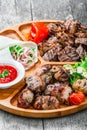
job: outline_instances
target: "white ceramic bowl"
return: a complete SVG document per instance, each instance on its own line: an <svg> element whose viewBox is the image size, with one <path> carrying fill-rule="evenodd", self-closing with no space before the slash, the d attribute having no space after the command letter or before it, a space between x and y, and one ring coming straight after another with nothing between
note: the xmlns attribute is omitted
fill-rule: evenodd
<svg viewBox="0 0 87 130"><path fill-rule="evenodd" d="M16 79L11 82L7 83L3 83L2 85L0 82L0 89L3 89L8 88L16 84L23 79L23 78L25 74L25 70L23 66L23 65L16 61L12 59L3 59L5 60L1 59L3 60L0 59L0 65L6 65L4 64L9 65L10 65L14 67L17 71L18 74L17 75Z"/></svg>

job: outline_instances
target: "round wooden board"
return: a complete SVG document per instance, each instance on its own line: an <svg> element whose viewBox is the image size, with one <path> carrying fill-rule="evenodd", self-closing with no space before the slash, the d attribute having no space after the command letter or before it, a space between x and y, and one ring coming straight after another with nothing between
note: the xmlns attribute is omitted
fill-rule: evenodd
<svg viewBox="0 0 87 130"><path fill-rule="evenodd" d="M1 109L14 114L27 117L40 118L48 118L59 117L67 115L78 112L79 111L87 108L87 96L84 102L79 105L71 106L61 106L61 108L60 109L50 110L41 110L29 109L25 109L17 107L17 98L18 94L24 86L24 81L21 81L21 82L15 85L10 88L1 90L0 88L0 109ZM14 27L10 27L2 31L0 31L0 35L8 37L15 39L21 40L25 41L26 39L26 34L29 32L32 21L30 22L29 22L13 26ZM73 64L73 62L47 62L42 59L39 54L38 52L38 56L39 60L38 63L34 64L36 65L30 69L31 70L26 71L26 75L25 75L26 77L33 74L34 73L36 68L39 66L41 66L47 64L53 64L51 65L57 64L55 65L62 64L60 65L67 64ZM45 22L43 23L47 24L51 22L55 22L58 20L54 21L56 20L44 20L42 21L38 21L41 22Z"/></svg>

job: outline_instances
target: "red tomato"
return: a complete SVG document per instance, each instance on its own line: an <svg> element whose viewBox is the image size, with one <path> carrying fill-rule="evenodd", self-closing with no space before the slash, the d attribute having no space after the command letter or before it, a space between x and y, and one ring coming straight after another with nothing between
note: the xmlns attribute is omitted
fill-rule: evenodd
<svg viewBox="0 0 87 130"><path fill-rule="evenodd" d="M31 24L31 28L29 38L28 40L31 40L37 43L41 42L42 40L46 39L49 33L49 30L45 24L41 22L34 22Z"/></svg>
<svg viewBox="0 0 87 130"><path fill-rule="evenodd" d="M84 94L81 92L77 92L79 93L72 93L70 96L70 105L77 105L83 102L85 98Z"/></svg>

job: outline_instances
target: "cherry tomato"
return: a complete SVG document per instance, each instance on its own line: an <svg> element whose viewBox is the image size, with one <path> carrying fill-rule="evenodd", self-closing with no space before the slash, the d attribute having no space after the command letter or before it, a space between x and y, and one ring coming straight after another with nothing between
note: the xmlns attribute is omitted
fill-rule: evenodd
<svg viewBox="0 0 87 130"><path fill-rule="evenodd" d="M70 105L77 105L83 102L85 98L84 94L81 92L77 92L79 93L73 93L71 94L69 100L70 98Z"/></svg>

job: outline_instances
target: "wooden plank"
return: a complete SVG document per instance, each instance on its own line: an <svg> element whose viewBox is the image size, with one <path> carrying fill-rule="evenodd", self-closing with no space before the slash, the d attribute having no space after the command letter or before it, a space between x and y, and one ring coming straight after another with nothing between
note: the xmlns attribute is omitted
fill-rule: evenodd
<svg viewBox="0 0 87 130"><path fill-rule="evenodd" d="M69 5L69 0L37 0L37 4L35 4L35 0L32 0L33 17L34 20L41 19L57 19L62 20L70 18L74 18L73 17L71 13L73 13L71 11L71 7Z"/></svg>
<svg viewBox="0 0 87 130"><path fill-rule="evenodd" d="M61 20L74 19L79 20L85 25L87 25L87 0L74 0L76 1L70 0L45 0L47 1L43 0L37 0L37 4L35 4L35 0L32 0L32 5L33 13L32 11L33 16L33 20L44 19L57 19Z"/></svg>
<svg viewBox="0 0 87 130"><path fill-rule="evenodd" d="M43 130L42 124L42 120L38 119L34 119L21 117L13 115L12 115L9 113L4 112L0 110L0 130Z"/></svg>
<svg viewBox="0 0 87 130"><path fill-rule="evenodd" d="M86 130L87 128L86 129L87 125L87 119L86 114L87 116L87 110L83 110L85 111L79 112L77 113L72 115L60 118L50 119L45 119L44 122L44 130Z"/></svg>
<svg viewBox="0 0 87 130"><path fill-rule="evenodd" d="M30 4L30 0L0 0L0 30L3 29L4 29L15 24L22 23L20 22L25 22L31 20L31 13Z"/></svg>
<svg viewBox="0 0 87 130"><path fill-rule="evenodd" d="M74 0L76 1L70 0L69 4L70 4L72 14L74 19L76 20L80 20L81 22L82 23L87 26L87 0Z"/></svg>

